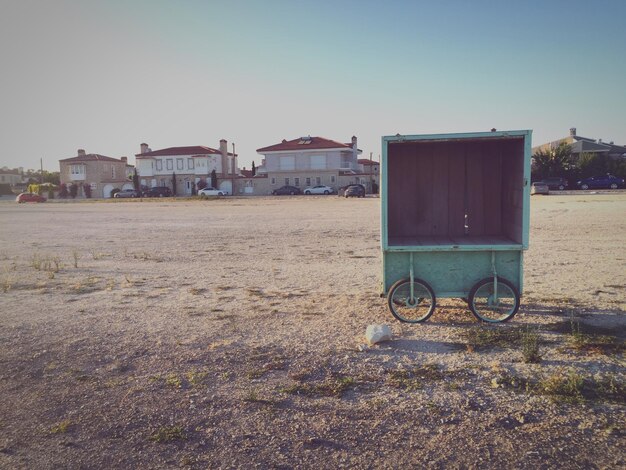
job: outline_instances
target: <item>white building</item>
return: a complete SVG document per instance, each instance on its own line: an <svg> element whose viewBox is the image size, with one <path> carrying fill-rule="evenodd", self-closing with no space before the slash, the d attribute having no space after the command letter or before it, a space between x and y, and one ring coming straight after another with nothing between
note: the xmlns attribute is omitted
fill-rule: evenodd
<svg viewBox="0 0 626 470"><path fill-rule="evenodd" d="M323 184L335 189L350 182L356 182L354 177L358 172L358 155L362 152L357 147L357 138L353 136L350 143L343 143L320 137L305 136L289 141L285 140L277 144L258 149L257 152L265 157L258 173L268 174L270 189L275 189L284 185L288 185L303 188Z"/></svg>
<svg viewBox="0 0 626 470"><path fill-rule="evenodd" d="M173 179L176 178L176 195L192 195L194 186L203 181L209 186L211 185L211 172L215 170L219 188L232 194L233 181L237 176L237 168L236 155L227 151L227 140L221 139L219 150L203 146L194 146L174 147L153 151L145 143L141 144L141 153L136 155L136 165L141 185L149 187L166 186L173 190Z"/></svg>

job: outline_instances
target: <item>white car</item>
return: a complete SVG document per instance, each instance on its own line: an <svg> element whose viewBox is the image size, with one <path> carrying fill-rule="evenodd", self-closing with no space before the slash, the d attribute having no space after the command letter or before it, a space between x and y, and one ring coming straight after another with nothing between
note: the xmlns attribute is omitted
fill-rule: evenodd
<svg viewBox="0 0 626 470"><path fill-rule="evenodd" d="M207 187L198 191L198 195L201 196L224 196L230 194L225 190L219 190L215 188L211 187Z"/></svg>
<svg viewBox="0 0 626 470"><path fill-rule="evenodd" d="M326 195L331 194L334 192L333 188L323 185L317 185L317 186L305 188L303 192L306 195L318 194L322 194Z"/></svg>

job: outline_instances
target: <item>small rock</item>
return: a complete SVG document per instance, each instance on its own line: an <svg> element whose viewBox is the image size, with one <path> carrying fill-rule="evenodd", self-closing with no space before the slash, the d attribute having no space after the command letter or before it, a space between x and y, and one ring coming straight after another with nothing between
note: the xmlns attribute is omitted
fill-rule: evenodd
<svg viewBox="0 0 626 470"><path fill-rule="evenodd" d="M379 325L373 324L368 326L366 330L365 337L366 341L371 345L384 341L388 341L392 339L392 335L390 327L387 325Z"/></svg>

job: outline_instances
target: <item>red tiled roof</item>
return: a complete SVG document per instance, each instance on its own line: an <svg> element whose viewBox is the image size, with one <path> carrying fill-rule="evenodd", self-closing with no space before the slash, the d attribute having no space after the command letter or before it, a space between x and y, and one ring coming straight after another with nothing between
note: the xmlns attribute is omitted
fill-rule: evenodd
<svg viewBox="0 0 626 470"><path fill-rule="evenodd" d="M119 162L123 161L121 159L117 159L110 157L97 154L88 154L84 155L80 155L75 157L59 160L61 162L75 162L96 161L104 161Z"/></svg>
<svg viewBox="0 0 626 470"><path fill-rule="evenodd" d="M257 150L258 153L295 150L319 149L340 148L352 149L351 144L346 144L321 137L310 137L310 144L301 144L302 138L298 138L293 140L280 142L281 143L258 149Z"/></svg>
<svg viewBox="0 0 626 470"><path fill-rule="evenodd" d="M358 164L367 165L377 165L380 164L376 161L371 161L368 159L358 159Z"/></svg>
<svg viewBox="0 0 626 470"><path fill-rule="evenodd" d="M189 155L193 155L220 154L220 150L215 149L204 146L184 146L180 147L173 147L149 152L137 154L135 156L140 158L145 157L166 156ZM227 155L233 156L232 152Z"/></svg>
<svg viewBox="0 0 626 470"><path fill-rule="evenodd" d="M252 170L247 170L244 169L240 170L241 175L247 178L250 178L254 176Z"/></svg>

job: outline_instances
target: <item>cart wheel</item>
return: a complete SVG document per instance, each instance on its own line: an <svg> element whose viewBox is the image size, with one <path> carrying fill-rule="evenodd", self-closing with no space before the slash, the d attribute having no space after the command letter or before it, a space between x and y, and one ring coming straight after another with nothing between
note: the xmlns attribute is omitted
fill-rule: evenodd
<svg viewBox="0 0 626 470"><path fill-rule="evenodd" d="M476 283L470 292L468 302L469 308L477 319L484 322L495 323L507 321L511 319L518 311L520 304L520 296L513 284L507 280L502 278L498 278L497 285L497 298L494 297L494 286L493 277L488 277Z"/></svg>
<svg viewBox="0 0 626 470"><path fill-rule="evenodd" d="M396 282L390 289L388 296L388 305L390 310L394 317L400 321L410 323L417 323L426 321L431 316L435 309L436 305L436 300L435 295L432 289L425 281L418 279L414 279L413 286L413 292L414 298L411 300L411 288L409 279L403 279Z"/></svg>

